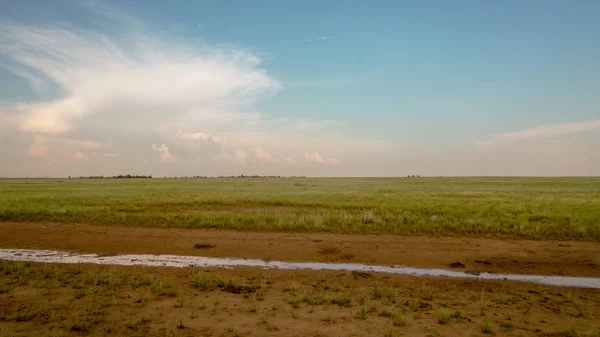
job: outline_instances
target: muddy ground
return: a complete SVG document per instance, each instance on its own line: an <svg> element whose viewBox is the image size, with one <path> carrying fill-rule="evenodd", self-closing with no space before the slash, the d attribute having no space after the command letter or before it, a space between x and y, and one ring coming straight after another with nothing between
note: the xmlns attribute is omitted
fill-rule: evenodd
<svg viewBox="0 0 600 337"><path fill-rule="evenodd" d="M219 257L236 257L292 261L327 261L350 262L385 265L402 265L429 268L449 268L450 263L459 262L465 265L465 270L486 272L600 277L600 244L596 242L563 241L504 240L479 238L364 235L257 233L227 231L212 231L193 229L179 229L112 227L78 224L0 223L0 248L50 249L90 253L122 254L126 253L196 255Z"/></svg>
<svg viewBox="0 0 600 337"><path fill-rule="evenodd" d="M0 261L0 322L4 336L301 336L523 336L597 336L600 332L600 291L553 287L516 283L384 275L365 273L290 271L243 268L233 270L215 269L128 267L81 265L48 265Z"/></svg>
<svg viewBox="0 0 600 337"><path fill-rule="evenodd" d="M600 336L600 290L554 287L504 281L489 281L325 271L286 271L255 268L218 269L127 267L84 265L53 265L0 261L0 337L31 336L409 336L552 336L557 337ZM127 253L195 255L222 257L243 257L290 261L342 261L385 265L398 264L419 267L448 268L452 262L462 262L466 270L508 273L541 274L600 277L600 244L593 242L574 242L421 237L262 233L171 229L106 227L80 224L0 223L0 248L52 249L79 252L112 254Z"/></svg>

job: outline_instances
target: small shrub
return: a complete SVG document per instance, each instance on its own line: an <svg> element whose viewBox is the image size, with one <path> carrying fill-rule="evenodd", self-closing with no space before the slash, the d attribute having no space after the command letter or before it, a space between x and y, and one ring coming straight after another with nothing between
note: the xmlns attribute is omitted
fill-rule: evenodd
<svg viewBox="0 0 600 337"><path fill-rule="evenodd" d="M404 316L401 311L399 311L395 314L393 315L392 320L394 326L403 327L409 326L405 320Z"/></svg>
<svg viewBox="0 0 600 337"><path fill-rule="evenodd" d="M338 292L334 297L332 301L332 303L342 307L350 307L352 302L352 300L348 293L344 292Z"/></svg>
<svg viewBox="0 0 600 337"><path fill-rule="evenodd" d="M215 275L211 273L197 271L193 276L192 285L202 291L210 291L214 290L224 283L224 281Z"/></svg>
<svg viewBox="0 0 600 337"><path fill-rule="evenodd" d="M171 280L170 279L167 279L163 280L159 280L154 282L152 286L152 290L154 294L161 296L164 296L173 297L177 296L177 292L173 289Z"/></svg>
<svg viewBox="0 0 600 337"><path fill-rule="evenodd" d="M449 311L441 309L436 312L436 317L439 324L447 324L450 320L452 316L452 315Z"/></svg>
<svg viewBox="0 0 600 337"><path fill-rule="evenodd" d="M491 323L489 319L486 318L483 322L481 326L481 332L485 334L489 334L493 332L493 328Z"/></svg>

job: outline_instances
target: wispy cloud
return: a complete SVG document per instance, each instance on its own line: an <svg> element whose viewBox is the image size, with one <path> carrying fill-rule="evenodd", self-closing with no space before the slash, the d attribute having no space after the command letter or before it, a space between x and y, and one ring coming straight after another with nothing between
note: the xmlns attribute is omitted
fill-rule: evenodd
<svg viewBox="0 0 600 337"><path fill-rule="evenodd" d="M324 41L331 40L335 37L331 36L318 36L316 37L312 37L308 39L308 42L319 41Z"/></svg>
<svg viewBox="0 0 600 337"><path fill-rule="evenodd" d="M502 145L522 141L532 141L543 140L570 134L594 130L600 130L600 120L593 120L582 122L544 125L520 131L497 134L492 135L488 139L475 143L480 148L486 148L492 146Z"/></svg>

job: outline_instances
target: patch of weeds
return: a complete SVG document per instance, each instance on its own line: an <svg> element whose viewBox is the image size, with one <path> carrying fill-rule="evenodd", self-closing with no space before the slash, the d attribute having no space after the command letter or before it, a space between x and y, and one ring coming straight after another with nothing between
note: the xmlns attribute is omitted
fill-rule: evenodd
<svg viewBox="0 0 600 337"><path fill-rule="evenodd" d="M365 306L363 306L357 311L356 316L356 318L364 320L366 320L369 312Z"/></svg>
<svg viewBox="0 0 600 337"><path fill-rule="evenodd" d="M61 285L59 281L55 279L44 279L35 286L39 289L55 289L59 287Z"/></svg>
<svg viewBox="0 0 600 337"><path fill-rule="evenodd" d="M218 286L221 290L229 293L246 295L248 298L248 294L255 293L259 288L260 290L260 286L235 285L230 279L228 282L219 282Z"/></svg>
<svg viewBox="0 0 600 337"><path fill-rule="evenodd" d="M164 280L159 280L155 281L152 285L152 292L157 295L160 296L164 296L173 297L177 296L177 292L173 287L171 279L162 279Z"/></svg>
<svg viewBox="0 0 600 337"><path fill-rule="evenodd" d="M383 337L399 337L404 335L401 331L397 330L393 329L395 330L390 329L384 333Z"/></svg>
<svg viewBox="0 0 600 337"><path fill-rule="evenodd" d="M328 246L330 247L325 247L321 248L318 252L319 254L328 255L336 254L340 253L340 249L338 247L332 246Z"/></svg>
<svg viewBox="0 0 600 337"><path fill-rule="evenodd" d="M492 324L490 320L486 318L482 323L481 326L481 332L485 334L490 334L493 332L493 328Z"/></svg>
<svg viewBox="0 0 600 337"><path fill-rule="evenodd" d="M3 284L1 285L0 286L0 294L5 294L9 292L9 291L13 289L8 286L8 285Z"/></svg>
<svg viewBox="0 0 600 337"><path fill-rule="evenodd" d="M385 300L389 303L394 305L397 301L397 296L396 291L392 288L388 286L376 286L373 290L372 296L371 296L373 300Z"/></svg>
<svg viewBox="0 0 600 337"><path fill-rule="evenodd" d="M193 276L192 285L202 291L210 291L214 290L224 283L224 282L221 278L214 274L209 272L196 271Z"/></svg>
<svg viewBox="0 0 600 337"><path fill-rule="evenodd" d="M137 276L131 281L131 285L135 288L143 287L147 286L151 286L153 282L150 278L142 276Z"/></svg>
<svg viewBox="0 0 600 337"><path fill-rule="evenodd" d="M424 282L423 284L422 295L422 299L428 301L429 301L433 300L434 297L433 292L433 286Z"/></svg>
<svg viewBox="0 0 600 337"><path fill-rule="evenodd" d="M78 289L76 290L74 295L75 299L80 299L84 297L85 297L86 293L85 293L84 289Z"/></svg>
<svg viewBox="0 0 600 337"><path fill-rule="evenodd" d="M265 293L264 287L262 287L258 289L255 294L255 299L258 301L263 301L265 298Z"/></svg>
<svg viewBox="0 0 600 337"><path fill-rule="evenodd" d="M263 261L267 263L270 263L272 260L271 256L266 256L262 258Z"/></svg>
<svg viewBox="0 0 600 337"><path fill-rule="evenodd" d="M55 268L52 266L44 265L41 270L42 277L43 279L47 279L56 278L58 274Z"/></svg>
<svg viewBox="0 0 600 337"><path fill-rule="evenodd" d="M184 301L182 297L178 297L174 305L172 306L175 308L183 308L184 304Z"/></svg>
<svg viewBox="0 0 600 337"><path fill-rule="evenodd" d="M57 319L56 312L55 310L47 309L46 309L37 316L42 324L47 324L53 322Z"/></svg>
<svg viewBox="0 0 600 337"><path fill-rule="evenodd" d="M136 296L134 300L134 303L140 304L144 304L148 302L149 300L149 295L148 293L144 293L144 294Z"/></svg>
<svg viewBox="0 0 600 337"><path fill-rule="evenodd" d="M392 317L393 326L404 327L408 326L408 324L405 319L403 314L401 311L397 311Z"/></svg>
<svg viewBox="0 0 600 337"><path fill-rule="evenodd" d="M119 271L115 268L111 268L108 272L108 274L106 278L106 280L109 290L115 291L124 283L121 275Z"/></svg>
<svg viewBox="0 0 600 337"><path fill-rule="evenodd" d="M310 305L322 305L326 303L328 301L321 295L316 295L312 294L310 295L305 295L302 299L303 302L306 303Z"/></svg>
<svg viewBox="0 0 600 337"><path fill-rule="evenodd" d="M452 313L447 310L441 309L436 312L436 318L438 323L443 325L448 324L450 320L452 317Z"/></svg>
<svg viewBox="0 0 600 337"><path fill-rule="evenodd" d="M184 329L185 327L185 326L182 320L180 318L177 322L176 328L179 329Z"/></svg>
<svg viewBox="0 0 600 337"><path fill-rule="evenodd" d="M16 333L15 333L6 326L0 326L0 337L16 337Z"/></svg>
<svg viewBox="0 0 600 337"><path fill-rule="evenodd" d="M429 303L425 303L418 301L413 300L406 303L411 310L411 311L415 312L422 311L427 311L432 309L432 307Z"/></svg>
<svg viewBox="0 0 600 337"><path fill-rule="evenodd" d="M299 296L297 296L289 298L285 301L289 304L294 308L299 308L300 306L303 302L303 297Z"/></svg>
<svg viewBox="0 0 600 337"><path fill-rule="evenodd" d="M144 325L150 322L150 320L143 316L142 316L134 322L130 323L125 326L129 329L131 329L136 331L140 328L139 327Z"/></svg>
<svg viewBox="0 0 600 337"><path fill-rule="evenodd" d="M508 322L503 322L505 323L501 323L500 326L501 327L504 329L504 332L510 332L516 329L514 325L513 324Z"/></svg>
<svg viewBox="0 0 600 337"><path fill-rule="evenodd" d="M214 316L217 312L219 307L220 302L218 298L214 300L213 305L212 313Z"/></svg>
<svg viewBox="0 0 600 337"><path fill-rule="evenodd" d="M435 336L439 336L439 334L436 327L434 326L428 326L427 328L426 326L426 331L430 333L431 335Z"/></svg>
<svg viewBox="0 0 600 337"><path fill-rule="evenodd" d="M87 276L87 283L88 283L94 286L97 286L108 283L107 282L105 276L97 274L92 274Z"/></svg>
<svg viewBox="0 0 600 337"><path fill-rule="evenodd" d="M14 314L8 318L10 320L18 322L25 322L29 321L35 317L35 313L32 312L31 304L27 304L17 303L15 306Z"/></svg>
<svg viewBox="0 0 600 337"><path fill-rule="evenodd" d="M378 316L383 317L389 317L389 318L393 317L394 314L391 311L384 309L382 310L378 313Z"/></svg>
<svg viewBox="0 0 600 337"><path fill-rule="evenodd" d="M284 292L288 292L294 294L295 294L299 291L299 287L300 287L298 282L292 281L291 283L290 281L284 289Z"/></svg>
<svg viewBox="0 0 600 337"><path fill-rule="evenodd" d="M342 307L350 307L352 304L352 300L350 296L347 292L339 292L332 298L332 303Z"/></svg>
<svg viewBox="0 0 600 337"><path fill-rule="evenodd" d="M248 310L248 312L252 313L256 313L258 310L258 308L256 304L253 304Z"/></svg>

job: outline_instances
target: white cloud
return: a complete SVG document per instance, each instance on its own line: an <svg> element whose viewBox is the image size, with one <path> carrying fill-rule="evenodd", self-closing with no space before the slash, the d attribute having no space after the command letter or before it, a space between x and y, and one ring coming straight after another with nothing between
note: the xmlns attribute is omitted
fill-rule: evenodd
<svg viewBox="0 0 600 337"><path fill-rule="evenodd" d="M178 137L185 140L199 140L210 141L217 144L221 144L222 142L220 138L207 133L203 133L199 132L195 133L183 133L183 132L179 130L177 134Z"/></svg>
<svg viewBox="0 0 600 337"><path fill-rule="evenodd" d="M261 148L257 147L259 148L254 148L249 151L250 153L254 155L255 158L261 161L272 163L280 161L272 157L272 155Z"/></svg>
<svg viewBox="0 0 600 337"><path fill-rule="evenodd" d="M326 158L317 152L313 152L315 153L308 153L304 154L304 158L305 162L309 163L324 164L336 164L340 161L334 158Z"/></svg>
<svg viewBox="0 0 600 337"><path fill-rule="evenodd" d="M75 28L68 30L52 27L33 27L16 24L0 24L0 52L11 58L13 62L45 76L61 88L63 97L37 103L27 103L19 105L19 111L23 116L21 127L24 131L39 134L63 134L73 130L82 119L94 117L115 124L147 118L154 122L161 121L172 123L180 122L188 125L207 117L204 111L215 111L219 114L228 110L236 110L250 104L263 94L271 93L280 88L279 82L271 78L259 66L262 60L257 56L242 49L215 47L200 44L195 50L188 45L181 45L147 34L124 32L121 39L115 39L103 34Z"/></svg>
<svg viewBox="0 0 600 337"><path fill-rule="evenodd" d="M350 136L338 131L344 125L334 121L304 120L277 118L278 110L268 117L256 111L255 103L265 96L274 94L283 87L279 80L269 75L263 67L264 54L231 45L214 45L198 40L175 39L153 32L141 21L100 4L93 4L90 15L98 23L93 30L72 24L31 26L7 21L0 22L0 54L4 67L30 81L32 87L44 92L38 99L17 104L0 102L0 138L10 140L0 142L0 152L23 156L19 165L30 165L30 172L48 173L48 167L39 166L39 157L54 165L55 170L76 168L81 176L107 168L100 164L104 158L114 158L121 170L160 172L165 175L179 174L179 170L196 173L199 165L217 175L222 171L241 169L237 164L252 164L245 167L259 173L265 170L283 170L277 174L287 174L293 168L282 163L303 163L302 154L316 150L344 160L353 156L353 152L378 151L387 146L383 141ZM152 160L154 153L147 150L150 143L154 152L160 153L162 162L178 161L178 165L158 165ZM15 168L6 169L10 165L0 165L0 172L20 172ZM333 163L335 159L321 159L323 163ZM70 167L77 159L81 163ZM301 169L309 165L296 165Z"/></svg>
<svg viewBox="0 0 600 337"><path fill-rule="evenodd" d="M83 160L88 158L88 156L82 152L74 152L72 155L73 158L77 161Z"/></svg>
<svg viewBox="0 0 600 337"><path fill-rule="evenodd" d="M45 136L39 135L34 137L32 144L29 147L27 151L29 156L32 157L43 158L51 162L61 162L68 161L75 159L76 161L87 158L87 154L96 153L92 150L102 149L106 145L96 141L59 138L52 136Z"/></svg>
<svg viewBox="0 0 600 337"><path fill-rule="evenodd" d="M284 158L284 161L289 164L295 164L299 161L295 158L293 157L289 157L289 156Z"/></svg>
<svg viewBox="0 0 600 337"><path fill-rule="evenodd" d="M487 139L476 143L478 148L483 149L493 146L508 144L521 141L534 141L543 140L575 133L594 130L600 130L600 120L593 120L584 122L543 125L529 129L515 132L510 132L499 134L494 134Z"/></svg>
<svg viewBox="0 0 600 337"><path fill-rule="evenodd" d="M176 162L176 158L171 155L168 147L164 144L162 144L159 146L152 144L152 150L161 154L160 157L160 161L166 163Z"/></svg>

